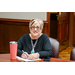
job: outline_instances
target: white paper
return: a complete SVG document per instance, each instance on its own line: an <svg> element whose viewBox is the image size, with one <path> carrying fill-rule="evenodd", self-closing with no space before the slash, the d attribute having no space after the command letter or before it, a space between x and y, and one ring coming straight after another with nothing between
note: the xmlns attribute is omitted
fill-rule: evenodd
<svg viewBox="0 0 75 75"><path fill-rule="evenodd" d="M26 61L31 61L42 60L40 58L31 60L20 58L22 57L16 56L17 60Z"/></svg>

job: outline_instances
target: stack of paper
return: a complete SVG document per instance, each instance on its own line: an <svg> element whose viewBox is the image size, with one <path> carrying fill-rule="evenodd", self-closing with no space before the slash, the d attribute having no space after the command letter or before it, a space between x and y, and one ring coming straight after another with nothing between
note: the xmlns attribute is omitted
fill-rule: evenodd
<svg viewBox="0 0 75 75"><path fill-rule="evenodd" d="M22 57L16 56L17 60L26 61L31 61L42 60L40 58L31 60L20 58Z"/></svg>

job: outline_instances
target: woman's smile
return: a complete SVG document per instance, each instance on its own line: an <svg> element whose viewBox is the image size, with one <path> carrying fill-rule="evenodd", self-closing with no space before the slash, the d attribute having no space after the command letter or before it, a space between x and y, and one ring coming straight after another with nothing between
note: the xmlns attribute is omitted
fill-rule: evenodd
<svg viewBox="0 0 75 75"><path fill-rule="evenodd" d="M35 34L39 32L35 31L33 33Z"/></svg>

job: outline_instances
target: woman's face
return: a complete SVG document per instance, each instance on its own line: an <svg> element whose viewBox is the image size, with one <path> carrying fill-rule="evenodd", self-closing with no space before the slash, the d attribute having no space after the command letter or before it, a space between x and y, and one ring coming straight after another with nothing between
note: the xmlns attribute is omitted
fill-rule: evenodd
<svg viewBox="0 0 75 75"><path fill-rule="evenodd" d="M35 37L35 36L39 36L42 32L42 30L39 23L36 23L36 24L30 27L30 31L31 35Z"/></svg>

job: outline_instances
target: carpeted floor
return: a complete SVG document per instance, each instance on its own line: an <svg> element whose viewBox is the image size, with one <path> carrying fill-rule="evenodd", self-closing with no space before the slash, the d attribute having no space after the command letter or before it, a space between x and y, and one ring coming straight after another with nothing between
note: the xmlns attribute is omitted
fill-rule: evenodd
<svg viewBox="0 0 75 75"><path fill-rule="evenodd" d="M59 51L59 56L61 59L70 60L70 56L71 50L75 47L69 47L61 51L59 49L60 53Z"/></svg>

